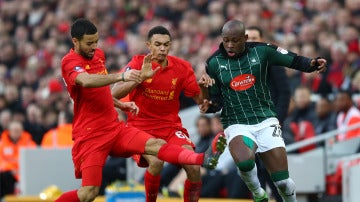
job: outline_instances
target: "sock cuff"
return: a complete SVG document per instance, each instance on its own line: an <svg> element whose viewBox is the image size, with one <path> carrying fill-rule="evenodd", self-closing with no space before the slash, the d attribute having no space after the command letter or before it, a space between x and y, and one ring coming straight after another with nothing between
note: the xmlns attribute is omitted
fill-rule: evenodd
<svg viewBox="0 0 360 202"><path fill-rule="evenodd" d="M271 179L275 182L287 179L289 178L289 171L287 170L285 171L279 171L271 173Z"/></svg>
<svg viewBox="0 0 360 202"><path fill-rule="evenodd" d="M154 181L158 182L156 181L160 181L160 175L152 175L147 169L145 173L145 178L152 181L152 182Z"/></svg>
<svg viewBox="0 0 360 202"><path fill-rule="evenodd" d="M193 182L192 182L188 179L186 179L185 183L185 187L188 186L192 188L199 188L200 187L201 189L202 183L201 181Z"/></svg>
<svg viewBox="0 0 360 202"><path fill-rule="evenodd" d="M243 161L236 164L236 165L239 169L239 170L243 172L247 172L251 170L255 167L255 161L251 159L245 161Z"/></svg>

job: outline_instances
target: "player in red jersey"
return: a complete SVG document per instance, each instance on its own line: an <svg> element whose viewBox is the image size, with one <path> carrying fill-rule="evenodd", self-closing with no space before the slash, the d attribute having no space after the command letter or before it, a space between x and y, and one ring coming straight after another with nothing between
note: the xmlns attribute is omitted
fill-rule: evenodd
<svg viewBox="0 0 360 202"><path fill-rule="evenodd" d="M108 74L105 65L105 57L103 51L97 48L97 44L99 38L96 26L86 19L77 19L71 27L71 35L74 48L62 59L62 75L66 83L68 91L74 103L74 112L73 131L72 135L74 142L72 153L76 178L82 178L82 186L77 190L70 191L63 194L55 201L60 202L82 202L93 201L98 194L102 178L102 169L108 155L123 157L129 157L134 154L142 154L157 155L160 159L174 163L183 163L201 165L212 168L217 162L218 156L220 155L225 144L220 141L216 142L216 147L211 148L205 153L196 153L172 144L167 144L164 140L155 138L147 133L133 127L128 126L119 120L114 106L126 111L136 114L140 111L133 101L124 103L118 101L112 97L109 85L119 81L130 81L139 82L144 79L149 78L156 72L150 69L145 67L141 70L133 70L122 73L112 74ZM144 59L148 61L144 63L149 63L150 59Z"/></svg>
<svg viewBox="0 0 360 202"><path fill-rule="evenodd" d="M113 96L119 99L129 94L130 101L134 101L140 108L140 112L137 116L129 115L128 120L128 124L138 128L158 138L163 139L169 143L183 147L193 151L195 146L189 137L187 130L183 127L179 116L178 116L180 105L179 97L181 92L184 92L185 96L192 97L198 105L203 102L202 95L200 87L204 87L208 85L212 85L212 80L206 74L197 82L194 72L190 63L177 57L168 55L171 45L171 36L168 30L162 26L156 26L149 31L146 44L150 52L148 56L142 55L134 56L125 68L125 72L132 70L141 70L144 64L143 63L144 58L151 57L152 64L151 65L154 70L161 67L152 78L144 80L142 83L133 82L119 83L115 84L112 90ZM163 167L163 161L159 160L156 156L144 155L135 155L134 158L140 166L144 167L148 166L144 177L147 202L155 202L160 184L160 174ZM182 164L187 174L187 179L184 186L184 202L198 202L200 193L201 185L200 166L194 165Z"/></svg>

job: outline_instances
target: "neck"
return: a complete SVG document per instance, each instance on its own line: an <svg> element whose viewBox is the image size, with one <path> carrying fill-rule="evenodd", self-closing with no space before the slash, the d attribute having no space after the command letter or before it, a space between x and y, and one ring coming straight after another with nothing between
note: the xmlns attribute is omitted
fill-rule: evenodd
<svg viewBox="0 0 360 202"><path fill-rule="evenodd" d="M164 67L168 66L168 62L166 58L165 60L161 61L156 61L156 63L160 64L162 68L166 68Z"/></svg>

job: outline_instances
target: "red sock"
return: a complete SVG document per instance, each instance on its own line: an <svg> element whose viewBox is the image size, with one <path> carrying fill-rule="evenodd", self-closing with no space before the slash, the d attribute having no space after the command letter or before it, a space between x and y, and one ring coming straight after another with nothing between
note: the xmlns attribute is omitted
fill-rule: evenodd
<svg viewBox="0 0 360 202"><path fill-rule="evenodd" d="M79 200L77 193L77 190L71 190L73 191L66 192L62 194L59 198L54 201L56 202L80 202L80 198Z"/></svg>
<svg viewBox="0 0 360 202"><path fill-rule="evenodd" d="M204 153L196 153L193 151L184 148L178 145L170 144L164 144L160 149L158 153L158 158L164 161L175 164L199 165L202 165L204 157Z"/></svg>
<svg viewBox="0 0 360 202"><path fill-rule="evenodd" d="M160 184L160 175L156 176L152 175L147 169L144 176L145 187L146 197L146 202L156 202L158 192Z"/></svg>
<svg viewBox="0 0 360 202"><path fill-rule="evenodd" d="M192 182L187 179L185 182L184 187L184 202L198 202L200 195L202 184L202 182L201 181L197 182Z"/></svg>

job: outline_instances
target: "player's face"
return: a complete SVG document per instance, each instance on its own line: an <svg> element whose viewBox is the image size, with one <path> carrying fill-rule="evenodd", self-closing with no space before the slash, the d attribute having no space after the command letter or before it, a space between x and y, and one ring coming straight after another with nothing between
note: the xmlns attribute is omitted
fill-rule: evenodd
<svg viewBox="0 0 360 202"><path fill-rule="evenodd" d="M253 30L249 29L250 30L246 30L245 33L245 34L249 36L248 37L247 41L250 42L261 42L263 41L261 37L259 32L257 30Z"/></svg>
<svg viewBox="0 0 360 202"><path fill-rule="evenodd" d="M158 34L154 34L151 39L147 42L147 45L149 49L150 53L153 57L153 60L159 63L160 64L164 61L165 61L168 54L170 50L171 44L170 36L168 35Z"/></svg>
<svg viewBox="0 0 360 202"><path fill-rule="evenodd" d="M73 40L75 52L76 52L86 58L92 59L91 58L94 56L95 52L96 47L97 49L98 37L98 33L91 35L84 35L82 39L81 40L77 40L75 37Z"/></svg>
<svg viewBox="0 0 360 202"><path fill-rule="evenodd" d="M240 54L241 53L245 50L245 43L247 39L247 34L246 36L243 32L242 34L238 32L234 31L229 31L227 32L223 32L222 35L222 39L224 47L228 55L228 56L233 57Z"/></svg>

